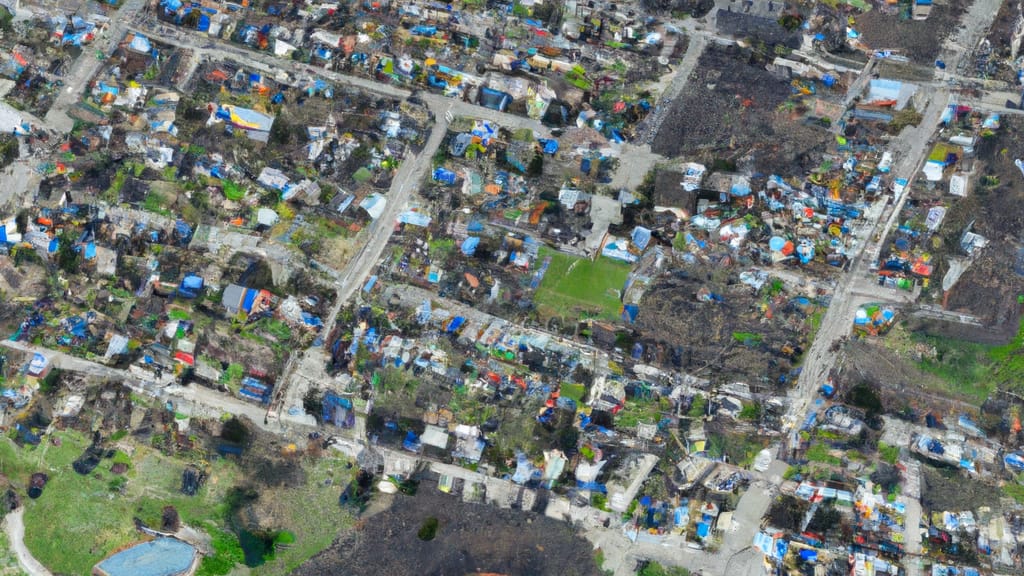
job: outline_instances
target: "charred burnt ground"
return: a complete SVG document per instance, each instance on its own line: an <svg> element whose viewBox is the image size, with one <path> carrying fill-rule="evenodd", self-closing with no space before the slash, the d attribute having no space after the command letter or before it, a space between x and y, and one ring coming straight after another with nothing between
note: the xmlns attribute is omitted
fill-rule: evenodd
<svg viewBox="0 0 1024 576"><path fill-rule="evenodd" d="M939 55L945 38L955 30L968 5L967 3L954 1L947 4L934 4L926 20L915 20L879 9L856 15L854 27L860 34L861 40L873 50L891 50L905 56L915 63L927 65L932 63Z"/></svg>
<svg viewBox="0 0 1024 576"><path fill-rule="evenodd" d="M298 568L293 574L297 576L322 576L344 574L389 574L395 576L414 576L489 572L505 574L560 575L596 575L601 573L595 563L591 545L576 534L570 524L534 513L465 502L437 490L436 482L423 480L415 496L398 496L389 509L360 523L358 527L339 538L331 547ZM439 521L433 540L424 541L417 535L426 520L433 517Z"/></svg>
<svg viewBox="0 0 1024 576"><path fill-rule="evenodd" d="M781 173L801 173L818 165L829 136L821 126L803 116L806 107L801 103L788 106L786 101L792 101L793 95L789 79L769 72L765 67L771 56L765 44L761 41L752 48L710 46L706 48L680 96L673 101L652 142L652 151L670 157L682 156L710 165L724 161L735 163L750 159L757 171Z"/></svg>
<svg viewBox="0 0 1024 576"><path fill-rule="evenodd" d="M945 219L931 248L936 267L933 276L933 290L941 292L941 281L949 266L949 257L970 258L961 245L964 232L969 230L990 240L988 245L977 251L968 268L947 294L935 295L947 310L969 314L977 318L991 334L972 335L970 330L957 330L947 335L989 342L1006 342L1017 333L1021 309L1016 296L1024 293L1024 245L1019 232L1024 228L1024 215L1019 208L1024 200L1024 190L1020 188L1021 173L1014 163L1024 152L1020 144L1024 125L1019 119L1003 117L1000 128L990 135L981 137L975 149L974 164L967 197L952 201Z"/></svg>

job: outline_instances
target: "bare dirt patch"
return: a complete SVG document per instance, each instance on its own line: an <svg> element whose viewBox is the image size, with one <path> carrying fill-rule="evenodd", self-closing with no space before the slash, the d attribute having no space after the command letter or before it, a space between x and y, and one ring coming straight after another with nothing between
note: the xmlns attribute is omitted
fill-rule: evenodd
<svg viewBox="0 0 1024 576"><path fill-rule="evenodd" d="M395 576L490 573L564 576L601 574L595 563L591 545L575 533L571 525L530 512L508 510L480 504L467 504L455 497L440 493L434 482L422 482L415 497L398 497L390 509L363 521L362 528L347 533L328 549L294 571L295 576L314 576L342 574L387 574ZM431 540L421 539L418 534L427 519L435 516L438 521L436 532Z"/></svg>
<svg viewBox="0 0 1024 576"><path fill-rule="evenodd" d="M957 470L947 470L939 469L929 466L921 466L922 482L922 503L926 509L933 511L953 511L974 510L982 506L990 506L999 502L1002 493L996 488L983 482L967 481L965 473Z"/></svg>
<svg viewBox="0 0 1024 576"><path fill-rule="evenodd" d="M702 55L683 92L672 104L653 140L652 151L667 156L687 156L710 164L716 159L738 160L749 155L758 170L783 173L799 172L817 166L827 135L823 129L809 124L797 113L785 110L783 104L793 96L790 82L773 75L747 51L736 47L709 46Z"/></svg>
<svg viewBox="0 0 1024 576"><path fill-rule="evenodd" d="M861 34L861 40L873 49L896 51L917 63L926 64L933 62L940 53L943 41L955 29L960 18L965 11L966 3L954 0L949 4L935 4L926 20L920 21L909 19L877 9L856 16L854 28Z"/></svg>
<svg viewBox="0 0 1024 576"><path fill-rule="evenodd" d="M1003 117L1001 127L991 136L982 138L976 149L976 160L969 196L952 203L941 228L942 244L932 253L939 265L932 277L940 281L948 268L946 256L966 257L960 242L964 232L973 223L970 230L989 239L989 245L980 250L974 261L949 293L946 302L947 309L970 314L1007 339L1016 333L1020 311L1017 296L1024 293L1024 255L1022 251L1021 232L1024 228L1024 215L1019 208L1024 200L1021 171L1013 164L1015 159L1024 156L1024 148L1020 143L1024 130L1024 124L1019 119Z"/></svg>

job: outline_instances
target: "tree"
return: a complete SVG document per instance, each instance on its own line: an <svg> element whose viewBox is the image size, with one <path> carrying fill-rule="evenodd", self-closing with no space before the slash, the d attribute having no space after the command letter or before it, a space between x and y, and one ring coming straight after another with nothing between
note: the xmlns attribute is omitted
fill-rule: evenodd
<svg viewBox="0 0 1024 576"><path fill-rule="evenodd" d="M323 404L323 391L316 387L310 387L307 391L303 398L303 407L306 413L313 415L319 423L322 416Z"/></svg>
<svg viewBox="0 0 1024 576"><path fill-rule="evenodd" d="M290 143L293 135L293 131L290 122L284 119L282 115L278 115L272 125L269 136L270 143L277 146L284 146Z"/></svg>
<svg viewBox="0 0 1024 576"><path fill-rule="evenodd" d="M63 233L59 238L59 244L57 254L57 263L59 268L63 271L69 274L76 274L79 270L81 258L81 254L75 244L77 239L74 234L70 230Z"/></svg>
<svg viewBox="0 0 1024 576"><path fill-rule="evenodd" d="M13 30L12 29L13 14L4 6L0 4L0 30L7 31Z"/></svg>
<svg viewBox="0 0 1024 576"><path fill-rule="evenodd" d="M28 229L29 214L27 210L23 209L24 210L19 211L15 219L16 227L18 234L25 234Z"/></svg>
<svg viewBox="0 0 1024 576"><path fill-rule="evenodd" d="M0 137L0 168L7 166L19 157L19 141L13 134L2 134Z"/></svg>
<svg viewBox="0 0 1024 576"><path fill-rule="evenodd" d="M531 176L540 176L543 174L543 170L544 160L542 154L535 154L531 160L527 168L527 174Z"/></svg>
<svg viewBox="0 0 1024 576"><path fill-rule="evenodd" d="M186 28L197 28L199 24L201 13L199 9L194 9L190 11L183 17L181 25Z"/></svg>

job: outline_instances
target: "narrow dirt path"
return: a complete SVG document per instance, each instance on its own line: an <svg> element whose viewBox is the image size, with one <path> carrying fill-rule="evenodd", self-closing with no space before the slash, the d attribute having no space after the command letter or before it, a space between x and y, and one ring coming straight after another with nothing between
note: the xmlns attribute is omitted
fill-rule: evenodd
<svg viewBox="0 0 1024 576"><path fill-rule="evenodd" d="M37 560L33 556L24 544L24 529L23 516L24 508L20 508L7 514L3 522L3 527L21 568L31 576L52 576L51 572Z"/></svg>

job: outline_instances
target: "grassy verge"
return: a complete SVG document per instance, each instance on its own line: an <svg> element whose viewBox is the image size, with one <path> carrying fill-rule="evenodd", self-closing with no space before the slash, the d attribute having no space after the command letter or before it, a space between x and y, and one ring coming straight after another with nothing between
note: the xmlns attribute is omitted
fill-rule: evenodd
<svg viewBox="0 0 1024 576"><path fill-rule="evenodd" d="M219 558L204 560L204 564L228 564L208 573L225 574L235 565L238 540L228 524L227 495L234 486L250 483L252 476L233 461L217 458L209 462L195 462L208 471L207 481L195 497L180 493L182 471L191 463L185 459L168 457L149 447L136 445L130 456L120 451L113 459L106 459L88 476L77 475L70 465L90 443L82 434L62 430L52 435L61 440L61 446L52 445L48 437L40 446L21 448L5 437L0 438L0 472L8 477L22 495L32 472L45 471L50 479L41 497L35 501L25 497L25 544L36 558L57 574L90 574L93 565L115 550L140 539L132 520L136 517L158 528L163 507L175 506L183 523L212 534ZM271 528L291 532L295 540L281 547L269 562L250 571L254 574L285 574L330 544L339 531L352 525L352 516L338 506L338 494L352 477L344 459L328 456L314 460L299 460L308 473L307 482L298 487L261 489L261 504L277 524ZM123 488L110 469L115 461L130 461ZM6 573L0 562L0 576Z"/></svg>
<svg viewBox="0 0 1024 576"><path fill-rule="evenodd" d="M945 386L944 392L963 398L980 405L997 389L1009 390L1019 394L1024 391L1024 324L1023 319L1017 334L1009 343L999 346L993 346L966 341L933 337L919 337L914 340L935 348L935 357L923 359L917 363L921 369L940 378Z"/></svg>

